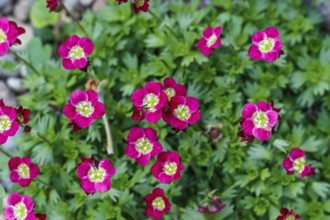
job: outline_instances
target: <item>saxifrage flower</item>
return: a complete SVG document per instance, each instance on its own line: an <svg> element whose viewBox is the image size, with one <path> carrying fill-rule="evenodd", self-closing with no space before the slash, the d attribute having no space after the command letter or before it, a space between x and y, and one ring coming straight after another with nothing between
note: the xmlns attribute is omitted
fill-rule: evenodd
<svg viewBox="0 0 330 220"><path fill-rule="evenodd" d="M16 120L16 109L8 106L3 105L3 101L0 106L0 144L4 144L7 140L9 136L14 136L19 128L19 126Z"/></svg>
<svg viewBox="0 0 330 220"><path fill-rule="evenodd" d="M168 199L165 197L164 192L161 188L155 188L152 192L152 193L145 196L144 199L146 203L146 214L148 217L152 217L157 219L161 219L162 218L164 213L168 213L169 212L171 207Z"/></svg>
<svg viewBox="0 0 330 220"><path fill-rule="evenodd" d="M299 177L303 178L306 176L311 176L315 175L315 168L311 167L311 166L306 164L305 152L301 149L297 147L292 149L288 157L286 158L285 159L282 165L283 165L288 174L298 173Z"/></svg>
<svg viewBox="0 0 330 220"><path fill-rule="evenodd" d="M180 155L176 152L163 152L158 155L158 157L156 162L151 168L151 169L153 176L161 182L167 184L174 180L180 179L181 177L181 172L184 168L183 164L181 163L181 159Z"/></svg>
<svg viewBox="0 0 330 220"><path fill-rule="evenodd" d="M16 43L16 44L20 44L21 42L18 38L18 36L24 33L25 33L25 29L17 26L16 22L12 21L10 21L5 17L1 17L0 20L0 57L5 55L8 51L10 46Z"/></svg>
<svg viewBox="0 0 330 220"><path fill-rule="evenodd" d="M32 198L28 196L23 196L18 193L13 193L8 197L7 201L8 205L5 208L3 212L4 217L8 220L35 220L36 218L35 214L33 210L34 206L34 202Z"/></svg>
<svg viewBox="0 0 330 220"><path fill-rule="evenodd" d="M39 167L35 164L31 162L31 158L29 157L25 157L21 158L19 157L15 157L10 159L8 163L10 171L10 178L12 182L17 183L23 187L25 187L29 186L33 179L37 177L39 174Z"/></svg>
<svg viewBox="0 0 330 220"><path fill-rule="evenodd" d="M116 170L113 166L110 160L111 159L104 159L99 162L93 156L90 158L82 157L82 161L78 166L76 172L81 181L81 187L85 192L87 194L93 194L96 192L107 192L111 187L111 183L110 178L115 175Z"/></svg>
<svg viewBox="0 0 330 220"><path fill-rule="evenodd" d="M132 128L129 133L128 136L127 141L128 139L128 144L126 149L126 153L128 157L136 159L136 160L139 164L143 166L147 165L151 157L153 157L157 155L161 152L162 152L162 145L157 141L158 137L157 138L157 133L154 129L150 128Z"/></svg>
<svg viewBox="0 0 330 220"><path fill-rule="evenodd" d="M162 91L162 84L158 82L148 82L145 86L144 88L141 88L134 91L131 98L134 107L134 111L132 117L133 121L134 120L138 118L143 119L145 116L145 118L148 122L153 123L157 122L162 116L162 109L166 104L168 100L167 97L166 93ZM143 114L139 117L137 117L136 113L141 114Z"/></svg>
<svg viewBox="0 0 330 220"><path fill-rule="evenodd" d="M272 133L272 129L276 124L280 118L278 113L281 109L274 108L272 103L267 103L262 101L257 104L251 103L246 104L243 108L242 113L243 117L240 122L243 133L241 132L238 134L242 137L242 141L252 141L252 136L255 137L261 141L264 141L271 137Z"/></svg>
<svg viewBox="0 0 330 220"><path fill-rule="evenodd" d="M28 123L29 119L29 116L31 112L29 109L25 109L24 107L20 106L16 109L16 120L19 124L23 125L27 123Z"/></svg>
<svg viewBox="0 0 330 220"><path fill-rule="evenodd" d="M198 207L198 212L199 212L206 214L214 214L220 211L226 207L226 205L222 203L222 202L221 198L211 198L207 200L209 201L204 202L207 204L199 206Z"/></svg>
<svg viewBox="0 0 330 220"><path fill-rule="evenodd" d="M221 41L220 36L222 31L222 27L218 26L219 27L209 27L205 29L203 33L203 37L198 41L197 48L199 48L204 56L209 56L214 48L215 50L221 46Z"/></svg>
<svg viewBox="0 0 330 220"><path fill-rule="evenodd" d="M148 12L149 6L149 0L133 0L133 9L136 14L137 14L141 11L146 12Z"/></svg>
<svg viewBox="0 0 330 220"><path fill-rule="evenodd" d="M49 12L57 12L61 10L61 1L59 0L47 0L47 4L46 6L49 10Z"/></svg>
<svg viewBox="0 0 330 220"><path fill-rule="evenodd" d="M103 103L98 100L98 94L93 90L84 91L80 90L75 90L71 95L68 104L64 108L64 115L73 121L73 123L81 128L85 128L92 124L94 120L101 118L105 112L105 108Z"/></svg>
<svg viewBox="0 0 330 220"><path fill-rule="evenodd" d="M46 220L47 219L47 215L46 214L42 214L38 213L37 215L36 213L36 219L39 220Z"/></svg>
<svg viewBox="0 0 330 220"><path fill-rule="evenodd" d="M282 46L282 42L279 37L280 37L280 34L278 30L274 27L268 27L263 31L259 31L255 33L252 37L252 44L249 49L248 53L251 58L255 60L258 60L263 59L269 62L273 62L279 58L282 53L283 55Z"/></svg>
<svg viewBox="0 0 330 220"><path fill-rule="evenodd" d="M89 62L87 57L92 53L94 49L94 45L92 41L88 38L82 37L84 38L81 38L76 35L71 35L67 40L67 41L62 44L58 50L59 54L63 59L62 63L64 68L68 70L72 70L76 68L86 71Z"/></svg>
<svg viewBox="0 0 330 220"><path fill-rule="evenodd" d="M178 96L185 96L187 95L187 91L185 87L182 85L176 82L173 78L169 77L164 80L163 90L166 94L168 98L168 101L170 101L173 97Z"/></svg>
<svg viewBox="0 0 330 220"><path fill-rule="evenodd" d="M282 208L280 211L281 215L276 218L276 220L298 220L300 219L300 215L294 213L294 212L291 208L290 212L287 208Z"/></svg>
<svg viewBox="0 0 330 220"><path fill-rule="evenodd" d="M119 5L123 3L125 3L129 0L117 0L117 1Z"/></svg>

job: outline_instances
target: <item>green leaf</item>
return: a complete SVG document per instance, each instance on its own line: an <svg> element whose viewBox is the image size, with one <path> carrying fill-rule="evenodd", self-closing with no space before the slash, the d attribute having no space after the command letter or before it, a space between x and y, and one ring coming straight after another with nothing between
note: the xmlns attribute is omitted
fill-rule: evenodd
<svg viewBox="0 0 330 220"><path fill-rule="evenodd" d="M286 147L290 145L290 143L288 141L280 139L276 139L273 143L274 146L281 151L285 153L287 152L284 147Z"/></svg>
<svg viewBox="0 0 330 220"><path fill-rule="evenodd" d="M0 198L3 198L5 196L5 192L4 188L2 184L0 184Z"/></svg>
<svg viewBox="0 0 330 220"><path fill-rule="evenodd" d="M330 191L330 184L325 182L313 182L311 186L314 191L321 197L324 199L327 198Z"/></svg>
<svg viewBox="0 0 330 220"><path fill-rule="evenodd" d="M30 13L30 19L33 26L37 28L41 28L46 27L46 26L55 24L57 22L59 15L59 13L49 12L47 7L46 6L46 1L44 0L36 0L32 6Z"/></svg>

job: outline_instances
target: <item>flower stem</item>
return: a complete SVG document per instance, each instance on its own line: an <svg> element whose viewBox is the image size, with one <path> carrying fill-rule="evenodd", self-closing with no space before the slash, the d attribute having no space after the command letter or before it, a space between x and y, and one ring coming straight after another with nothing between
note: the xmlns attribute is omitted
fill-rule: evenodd
<svg viewBox="0 0 330 220"><path fill-rule="evenodd" d="M49 188L51 188L49 184L44 181L40 179L35 179L36 181L43 184Z"/></svg>
<svg viewBox="0 0 330 220"><path fill-rule="evenodd" d="M84 33L88 38L90 38L87 32L84 28L80 23L73 15L68 9L65 5L63 1L62 0L61 4L66 13L70 16L79 27Z"/></svg>
<svg viewBox="0 0 330 220"><path fill-rule="evenodd" d="M42 135L38 132L37 131L36 135L50 146L52 146L52 145L49 140Z"/></svg>
<svg viewBox="0 0 330 220"><path fill-rule="evenodd" d="M3 146L1 147L0 145L0 151L5 155L10 158L13 158L13 156L8 152L4 149L3 150Z"/></svg>
<svg viewBox="0 0 330 220"><path fill-rule="evenodd" d="M108 155L109 154L113 154L114 152L113 148L113 144L112 139L110 126L107 118L106 114L106 112L102 118L103 119L106 133L107 141L107 147L106 147Z"/></svg>
<svg viewBox="0 0 330 220"><path fill-rule="evenodd" d="M32 69L36 74L41 75L33 65L28 61L19 55L19 54L14 51L10 49L9 51L18 59L23 63Z"/></svg>
<svg viewBox="0 0 330 220"><path fill-rule="evenodd" d="M165 23L165 26L168 31L175 37L177 37L176 34L171 27L166 24L168 23ZM162 20L154 13L149 9L148 12L157 20L161 23L164 21Z"/></svg>

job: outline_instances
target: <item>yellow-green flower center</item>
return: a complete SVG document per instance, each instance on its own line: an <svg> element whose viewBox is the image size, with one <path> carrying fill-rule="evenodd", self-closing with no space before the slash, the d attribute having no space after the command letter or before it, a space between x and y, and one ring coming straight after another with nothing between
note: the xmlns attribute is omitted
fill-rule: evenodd
<svg viewBox="0 0 330 220"><path fill-rule="evenodd" d="M163 197L159 197L155 198L152 202L152 206L155 210L156 209L160 211L163 211L165 208L165 201L161 198Z"/></svg>
<svg viewBox="0 0 330 220"><path fill-rule="evenodd" d="M83 102L79 102L76 106L75 108L77 113L78 112L81 115L85 117L88 117L93 114L94 110L94 108L91 103L92 102L86 101L81 101Z"/></svg>
<svg viewBox="0 0 330 220"><path fill-rule="evenodd" d="M18 175L23 178L26 179L28 179L30 176L30 168L25 164L23 163L19 165L17 169Z"/></svg>
<svg viewBox="0 0 330 220"><path fill-rule="evenodd" d="M275 45L275 41L271 38L266 38L268 39L263 40L258 43L258 48L261 52L266 53L272 51L272 49L273 49Z"/></svg>
<svg viewBox="0 0 330 220"><path fill-rule="evenodd" d="M136 6L138 7L142 7L144 4L144 0L139 0L135 2Z"/></svg>
<svg viewBox="0 0 330 220"><path fill-rule="evenodd" d="M188 120L191 116L189 107L185 105L178 105L178 107L174 110L174 114L179 120L184 121Z"/></svg>
<svg viewBox="0 0 330 220"><path fill-rule="evenodd" d="M143 100L143 104L145 108L152 112L155 112L156 111L155 106L159 103L159 99L155 94L151 93L150 93L146 95Z"/></svg>
<svg viewBox="0 0 330 220"><path fill-rule="evenodd" d="M91 182L97 182L95 183L102 182L104 181L104 179L106 173L104 169L103 168L99 168L99 169L94 167L90 169L88 173L88 177Z"/></svg>
<svg viewBox="0 0 330 220"><path fill-rule="evenodd" d="M7 115L4 115L0 116L0 133L4 133L2 132L9 130L11 128L11 124L10 119Z"/></svg>
<svg viewBox="0 0 330 220"><path fill-rule="evenodd" d="M293 163L293 167L296 172L301 173L303 172L305 165L305 160L302 156L301 158L297 158Z"/></svg>
<svg viewBox="0 0 330 220"><path fill-rule="evenodd" d="M0 30L0 43L3 43L7 38L7 36L1 28Z"/></svg>
<svg viewBox="0 0 330 220"><path fill-rule="evenodd" d="M83 48L82 48L79 46L74 46L74 48L73 46L69 52L69 58L72 59L79 59L83 57L84 56L84 52Z"/></svg>
<svg viewBox="0 0 330 220"><path fill-rule="evenodd" d="M254 125L258 128L263 128L267 127L268 120L269 120L265 112L261 111L258 111L254 113L252 117L253 117L253 121Z"/></svg>
<svg viewBox="0 0 330 220"><path fill-rule="evenodd" d="M207 47L211 47L212 46L216 43L217 39L217 37L214 33L209 39L208 37L207 43Z"/></svg>
<svg viewBox="0 0 330 220"><path fill-rule="evenodd" d="M285 220L295 220L295 216L291 215L290 215L286 217L285 216Z"/></svg>
<svg viewBox="0 0 330 220"><path fill-rule="evenodd" d="M176 94L175 90L172 88L168 88L163 92L165 92L168 98L168 100L169 100L175 96Z"/></svg>
<svg viewBox="0 0 330 220"><path fill-rule="evenodd" d="M165 174L170 176L175 174L177 171L177 164L174 162L165 162L165 164L163 168L163 170L165 173Z"/></svg>
<svg viewBox="0 0 330 220"><path fill-rule="evenodd" d="M23 202L19 202L21 203L16 204L14 208L14 215L17 220L24 220L27 216L28 215L26 206L25 205Z"/></svg>
<svg viewBox="0 0 330 220"><path fill-rule="evenodd" d="M147 138L141 138L136 141L136 149L139 153L143 154L147 154L151 152L153 147L153 146Z"/></svg>

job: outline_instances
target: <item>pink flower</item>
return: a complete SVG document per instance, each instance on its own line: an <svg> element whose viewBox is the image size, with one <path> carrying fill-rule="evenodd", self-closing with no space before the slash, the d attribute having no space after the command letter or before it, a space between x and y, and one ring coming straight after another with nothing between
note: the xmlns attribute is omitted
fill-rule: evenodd
<svg viewBox="0 0 330 220"><path fill-rule="evenodd" d="M89 90L85 92L81 90L75 90L71 95L68 104L64 108L64 115L73 121L75 125L79 126L81 128L85 128L92 124L94 120L101 118L105 112L105 108L103 104L98 99L98 94L93 90Z"/></svg>
<svg viewBox="0 0 330 220"><path fill-rule="evenodd" d="M181 172L184 168L183 164L181 163L181 159L179 154L176 152L163 152L158 155L158 157L156 163L151 167L152 175L162 183L168 184L169 183L173 180L180 179L181 177Z"/></svg>
<svg viewBox="0 0 330 220"><path fill-rule="evenodd" d="M21 106L19 106L16 110L16 121L20 124L26 124L29 120L29 116L31 112L29 109L26 109Z"/></svg>
<svg viewBox="0 0 330 220"><path fill-rule="evenodd" d="M13 183L17 183L23 187L25 187L29 186L33 179L37 177L39 174L39 167L35 164L31 162L31 158L27 157L19 158L21 157L15 157L10 159L8 163L10 171L10 178Z"/></svg>
<svg viewBox="0 0 330 220"><path fill-rule="evenodd" d="M111 159L104 159L99 162L92 156L91 158L82 157L82 161L78 166L76 172L81 181L81 187L85 192L88 196L88 194L93 194L96 192L106 192L111 189L111 184L110 177L114 176L116 170L113 166L110 160Z"/></svg>
<svg viewBox="0 0 330 220"><path fill-rule="evenodd" d="M61 10L61 6L60 2L61 4L60 0L47 0L47 6L45 7L49 8L49 12L53 12L51 11L57 12Z"/></svg>
<svg viewBox="0 0 330 220"><path fill-rule="evenodd" d="M87 67L89 62L87 58L92 53L94 49L94 45L92 41L88 38L81 38L76 35L72 35L74 36L69 37L66 42L61 45L59 49L59 54L63 59L62 63L65 69L70 70L77 68L82 70L85 71Z"/></svg>
<svg viewBox="0 0 330 220"><path fill-rule="evenodd" d="M222 203L222 202L221 198L212 198L208 200L205 206L198 206L198 212L206 214L214 214L220 211L226 207L226 205Z"/></svg>
<svg viewBox="0 0 330 220"><path fill-rule="evenodd" d="M187 95L187 91L185 87L183 85L176 83L176 81L172 78L166 78L164 81L163 91L165 92L167 96L169 101L175 96L185 96Z"/></svg>
<svg viewBox="0 0 330 220"><path fill-rule="evenodd" d="M37 215L36 213L36 219L39 220L46 220L47 216L46 214L42 214L38 213Z"/></svg>
<svg viewBox="0 0 330 220"><path fill-rule="evenodd" d="M275 219L278 220L298 220L300 219L300 215L294 213L294 212L291 208L290 212L287 208L283 208L280 210L281 216L279 216Z"/></svg>
<svg viewBox="0 0 330 220"><path fill-rule="evenodd" d="M19 127L19 126L16 120L16 109L11 107L5 106L3 105L2 107L0 104L0 144L4 144L7 140L9 136L14 136L16 133Z"/></svg>
<svg viewBox="0 0 330 220"><path fill-rule="evenodd" d="M148 217L152 217L157 219L161 219L162 218L164 213L168 213L169 212L171 207L168 199L165 197L164 192L161 188L155 188L152 192L152 193L145 196L144 199L146 203L146 214Z"/></svg>
<svg viewBox="0 0 330 220"><path fill-rule="evenodd" d="M264 141L271 137L272 133L272 127L274 127L278 121L280 117L279 117L278 113L280 109L273 108L273 103L267 103L262 101L257 104L251 103L246 104L243 109L242 112L243 117L240 122L243 133L244 131L243 135L240 131L239 135L242 137L242 141L251 141L252 135L261 141Z"/></svg>
<svg viewBox="0 0 330 220"><path fill-rule="evenodd" d="M167 95L162 91L162 87L161 83L155 82L148 82L143 89L137 89L137 90L133 92L131 99L135 109L142 110L143 108L143 111L138 111L140 115L142 112L143 116L141 118L145 117L148 122L153 123L157 122L162 116L162 108L166 105L168 98L167 100ZM137 118L135 113L137 112L135 110L132 116L133 120Z"/></svg>
<svg viewBox="0 0 330 220"><path fill-rule="evenodd" d="M163 117L164 121L170 124L177 130L182 130L186 129L189 124L192 124L200 120L199 103L199 101L194 97L175 96L170 100L169 104L169 108L168 110L164 112Z"/></svg>
<svg viewBox="0 0 330 220"><path fill-rule="evenodd" d="M119 5L123 3L125 3L129 0L117 0L117 1Z"/></svg>
<svg viewBox="0 0 330 220"><path fill-rule="evenodd" d="M272 27L268 27L263 31L259 31L255 33L252 37L252 44L249 49L248 53L250 57L254 60L258 60L263 59L269 62L273 62L279 58L282 53L283 55L282 46L282 42L279 37L280 37L280 33L279 32L276 28Z"/></svg>
<svg viewBox="0 0 330 220"><path fill-rule="evenodd" d="M157 133L154 129L150 128L143 128L145 129L137 128L132 128L129 133L128 136L128 144L126 149L126 153L128 157L136 159L136 160L139 164L143 166L147 165L151 157L153 157L157 155L161 152L162 152L162 145L157 141L158 137L157 138Z"/></svg>
<svg viewBox="0 0 330 220"><path fill-rule="evenodd" d="M138 14L141 10L145 12L148 12L149 4L149 0L133 0L133 9L136 14Z"/></svg>
<svg viewBox="0 0 330 220"><path fill-rule="evenodd" d="M215 50L221 46L221 42L220 37L222 31L222 27L218 26L218 27L207 27L203 33L203 37L198 41L197 48L199 48L204 56L209 56L214 48Z"/></svg>
<svg viewBox="0 0 330 220"><path fill-rule="evenodd" d="M305 156L305 152L301 149L297 147L292 149L289 156L286 158L285 159L282 165L285 169L287 172L287 174L291 174L296 173L300 176L299 177L303 178L306 176L311 176L315 175L315 168L305 164L306 162Z"/></svg>
<svg viewBox="0 0 330 220"><path fill-rule="evenodd" d="M0 20L0 57L5 55L8 51L10 46L16 43L19 44L20 44L20 40L18 38L19 35L24 33L25 32L24 28L18 27L15 21L10 21L5 17L1 17Z"/></svg>
<svg viewBox="0 0 330 220"><path fill-rule="evenodd" d="M8 197L7 202L8 204L6 208L4 209L3 213L4 217L8 220L34 220L36 219L35 214L33 210L34 206L34 202L32 198L28 196L23 196L18 193L13 193Z"/></svg>

